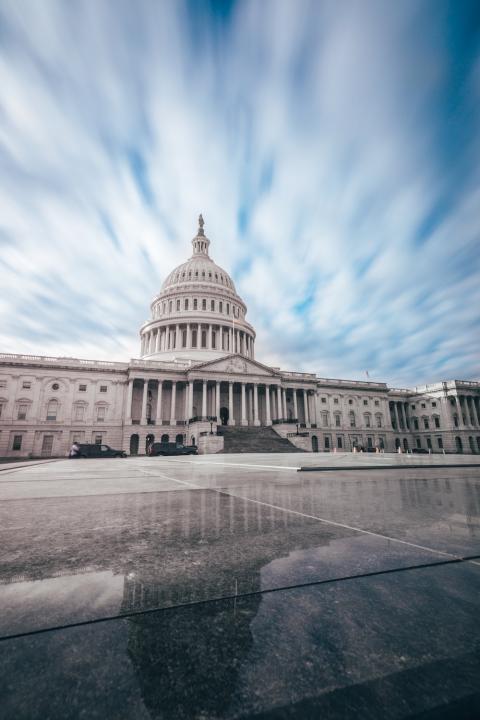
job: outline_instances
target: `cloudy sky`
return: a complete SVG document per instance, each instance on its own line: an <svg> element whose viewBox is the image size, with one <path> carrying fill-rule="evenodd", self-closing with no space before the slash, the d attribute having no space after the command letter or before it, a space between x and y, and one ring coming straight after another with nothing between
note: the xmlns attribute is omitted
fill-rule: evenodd
<svg viewBox="0 0 480 720"><path fill-rule="evenodd" d="M171 269L189 256L198 213L203 211L214 260L231 273L257 333L257 359L288 369L315 371L321 376L376 379L407 387L440 379L480 377L480 11L475 1L429 2L261 0L230 2L166 0L1 1L0 8L0 347L1 351L122 360L139 355L138 327L148 317L150 301Z"/></svg>

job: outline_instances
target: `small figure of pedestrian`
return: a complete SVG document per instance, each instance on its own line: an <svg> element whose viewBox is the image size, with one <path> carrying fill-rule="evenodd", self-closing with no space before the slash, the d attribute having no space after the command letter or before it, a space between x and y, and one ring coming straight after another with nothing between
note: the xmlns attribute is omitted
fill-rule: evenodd
<svg viewBox="0 0 480 720"><path fill-rule="evenodd" d="M69 458L79 458L80 456L80 447L77 441L74 441L70 449L69 454Z"/></svg>

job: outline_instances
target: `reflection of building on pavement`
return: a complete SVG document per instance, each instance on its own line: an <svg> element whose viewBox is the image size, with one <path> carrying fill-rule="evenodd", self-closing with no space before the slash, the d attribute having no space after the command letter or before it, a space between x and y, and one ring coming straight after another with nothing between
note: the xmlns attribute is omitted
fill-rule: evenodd
<svg viewBox="0 0 480 720"><path fill-rule="evenodd" d="M291 372L261 364L255 357L256 331L246 319L247 309L228 273L212 261L201 216L197 233L192 242L192 256L168 275L150 307L150 318L140 327L140 358L124 362L95 361L33 355L0 355L0 455L5 456L65 456L73 440L118 446L133 454L144 454L151 441L197 442L218 425L249 426L253 429L266 426L299 448L311 451L351 450L356 447L449 452L480 453L480 382L448 381L410 390L388 388L383 382L320 378L313 373ZM220 441L208 443L208 438L201 441L202 451L217 452Z"/></svg>

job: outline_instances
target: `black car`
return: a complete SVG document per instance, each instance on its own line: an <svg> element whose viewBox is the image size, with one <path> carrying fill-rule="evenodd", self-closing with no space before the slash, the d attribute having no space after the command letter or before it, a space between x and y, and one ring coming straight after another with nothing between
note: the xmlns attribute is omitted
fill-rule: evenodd
<svg viewBox="0 0 480 720"><path fill-rule="evenodd" d="M78 457L83 458L94 458L107 457L112 458L121 457L125 458L127 455L126 451L113 449L104 444L79 444L79 450Z"/></svg>
<svg viewBox="0 0 480 720"><path fill-rule="evenodd" d="M150 446L149 455L153 456L164 455L194 455L198 454L198 448L196 445L186 446L172 442L168 442L164 443L154 443Z"/></svg>
<svg viewBox="0 0 480 720"><path fill-rule="evenodd" d="M423 448L413 448L411 452L413 453L411 454L429 454L429 452L427 449Z"/></svg>

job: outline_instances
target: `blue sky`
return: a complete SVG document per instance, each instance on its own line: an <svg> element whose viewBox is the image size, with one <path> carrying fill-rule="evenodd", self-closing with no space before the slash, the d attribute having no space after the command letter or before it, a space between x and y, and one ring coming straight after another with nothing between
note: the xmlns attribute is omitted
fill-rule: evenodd
<svg viewBox="0 0 480 720"><path fill-rule="evenodd" d="M262 0L234 2L107 0L68 2L5 0L0 4L0 279L0 345L3 351L118 359L139 356L138 327L149 315L149 303L170 270L189 256L198 213L203 212L214 259L231 273L257 332L257 359L288 369L314 371L324 377L372 378L407 387L443 379L480 377L480 10L476 2L425 2Z"/></svg>

